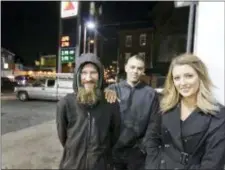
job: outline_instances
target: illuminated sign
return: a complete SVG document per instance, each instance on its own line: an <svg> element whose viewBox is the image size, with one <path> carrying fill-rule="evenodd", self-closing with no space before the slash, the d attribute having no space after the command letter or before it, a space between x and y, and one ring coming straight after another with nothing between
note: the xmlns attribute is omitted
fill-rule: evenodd
<svg viewBox="0 0 225 170"><path fill-rule="evenodd" d="M78 1L65 1L61 2L61 18L66 18L70 17L77 16L78 12Z"/></svg>
<svg viewBox="0 0 225 170"><path fill-rule="evenodd" d="M69 48L62 48L61 51L61 62L64 63L68 63L76 61L75 60L75 48L71 48L73 47Z"/></svg>
<svg viewBox="0 0 225 170"><path fill-rule="evenodd" d="M70 39L70 37L68 36L63 36L61 39L61 41L69 41Z"/></svg>
<svg viewBox="0 0 225 170"><path fill-rule="evenodd" d="M56 65L56 55L43 55L42 57L41 55L40 62L41 67L42 66L51 67L55 67Z"/></svg>
<svg viewBox="0 0 225 170"><path fill-rule="evenodd" d="M69 47L70 45L70 37L68 36L63 36L61 39L61 47Z"/></svg>

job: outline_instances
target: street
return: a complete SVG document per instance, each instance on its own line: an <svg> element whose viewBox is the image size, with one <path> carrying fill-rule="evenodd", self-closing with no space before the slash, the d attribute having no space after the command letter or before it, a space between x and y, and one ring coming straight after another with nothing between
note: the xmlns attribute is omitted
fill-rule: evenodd
<svg viewBox="0 0 225 170"><path fill-rule="evenodd" d="M62 148L57 137L56 127L55 120L56 106L56 102L46 101L34 101L22 102L18 100L12 95L2 95L1 98L1 115L2 149L2 169L44 169L57 169L59 164L60 158L62 154Z"/></svg>
<svg viewBox="0 0 225 170"><path fill-rule="evenodd" d="M55 119L56 109L56 102L48 101L32 101L22 102L17 99L16 99L14 95L9 95L7 96L3 96L1 100L1 133L2 135L9 132L16 131L21 129L26 128L39 124Z"/></svg>

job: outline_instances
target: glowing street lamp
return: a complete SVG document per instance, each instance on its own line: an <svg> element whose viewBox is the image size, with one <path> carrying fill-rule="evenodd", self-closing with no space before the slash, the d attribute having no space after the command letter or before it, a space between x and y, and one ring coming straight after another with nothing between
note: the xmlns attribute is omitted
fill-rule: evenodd
<svg viewBox="0 0 225 170"><path fill-rule="evenodd" d="M83 53L87 52L86 51L86 39L87 29L94 30L96 27L96 23L92 21L89 21L85 23L84 26L84 38Z"/></svg>
<svg viewBox="0 0 225 170"><path fill-rule="evenodd" d="M89 42L90 44L94 44L94 40L90 40Z"/></svg>
<svg viewBox="0 0 225 170"><path fill-rule="evenodd" d="M90 21L86 23L86 26L88 29L92 29L91 30L96 28L96 24L94 22Z"/></svg>

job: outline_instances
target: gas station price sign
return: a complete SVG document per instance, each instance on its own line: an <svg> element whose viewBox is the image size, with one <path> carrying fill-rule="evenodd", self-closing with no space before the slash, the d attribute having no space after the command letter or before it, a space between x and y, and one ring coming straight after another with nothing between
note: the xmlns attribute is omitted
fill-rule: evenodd
<svg viewBox="0 0 225 170"><path fill-rule="evenodd" d="M70 37L68 36L62 36L61 39L61 47L69 47L70 45Z"/></svg>
<svg viewBox="0 0 225 170"><path fill-rule="evenodd" d="M75 60L75 47L69 47L67 48L61 48L61 62L64 63L74 62Z"/></svg>

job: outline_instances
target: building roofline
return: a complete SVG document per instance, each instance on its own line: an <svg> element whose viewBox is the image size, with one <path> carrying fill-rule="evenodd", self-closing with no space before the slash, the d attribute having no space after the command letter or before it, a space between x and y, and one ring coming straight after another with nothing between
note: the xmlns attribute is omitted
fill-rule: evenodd
<svg viewBox="0 0 225 170"><path fill-rule="evenodd" d="M5 48L1 47L1 51L6 51L10 54L14 56L16 55Z"/></svg>

